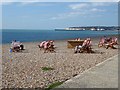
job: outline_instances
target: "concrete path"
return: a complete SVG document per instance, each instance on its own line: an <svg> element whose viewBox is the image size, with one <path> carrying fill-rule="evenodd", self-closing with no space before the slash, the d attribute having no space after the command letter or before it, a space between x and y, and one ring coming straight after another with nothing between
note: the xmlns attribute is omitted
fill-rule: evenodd
<svg viewBox="0 0 120 90"><path fill-rule="evenodd" d="M65 83L58 87L56 88L118 88L118 56L113 56L115 57L110 58L107 60L88 70L81 74L65 82Z"/></svg>

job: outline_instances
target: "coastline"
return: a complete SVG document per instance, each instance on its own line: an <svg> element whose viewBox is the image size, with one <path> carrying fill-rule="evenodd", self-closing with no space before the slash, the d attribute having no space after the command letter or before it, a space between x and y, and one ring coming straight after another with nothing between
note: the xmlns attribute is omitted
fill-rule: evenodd
<svg viewBox="0 0 120 90"><path fill-rule="evenodd" d="M97 39L100 39L101 37L106 36L106 37L118 37L119 36L119 33L115 35L103 35L103 36L93 36L89 38L93 39L93 40L97 38ZM21 42L25 44L27 43L39 43L44 40L40 40L40 41L26 41L26 42ZM61 40L54 40L54 41L61 42L61 41L67 41L68 40L76 39L76 38L71 38L71 39L61 39ZM11 41L9 43L2 43L2 44L0 44L0 45L8 45L9 44L10 45ZM85 39L85 38L81 38L81 39ZM46 41L48 41L46 40ZM88 36L89 37L89 36ZM78 37L79 38L79 37Z"/></svg>
<svg viewBox="0 0 120 90"><path fill-rule="evenodd" d="M25 51L21 53L9 53L9 50L10 44L6 44L2 45L2 51L3 49L2 56L2 64L3 78L2 83L3 81L2 87L5 88L29 88L27 87L34 88L39 87L44 88L53 83L57 81L65 81L85 71L99 63L104 61L109 58L117 54L118 54L118 49L112 49L98 48L97 44L98 44L100 37L94 38L96 37L92 37L93 49L96 53L89 54L87 53L82 53L74 54L74 49L68 49L67 46L67 40L59 40L55 41L55 46L57 47L55 51L57 52L55 53L43 53L43 50L38 50L40 49L36 46L40 43L38 42L27 42L23 43L25 46ZM53 70L47 71L43 71L42 68L43 67L51 67L55 69ZM117 35L113 35L111 36L115 36Z"/></svg>
<svg viewBox="0 0 120 90"><path fill-rule="evenodd" d="M82 31L78 32L74 31L66 32L67 31L63 32L59 32L58 30L58 32L50 30L46 30L45 32L45 30L29 31L25 30L27 31L20 31L16 30L15 32L15 30L12 32L8 30L7 32L3 31L2 36L3 40L2 41L3 44L9 43L13 40L17 40L23 42L36 42L44 40L64 40L76 38L87 38L88 36L90 37L94 37L108 35L116 35L119 33L115 31L88 31L90 30L86 31ZM6 38L8 37L10 37L10 38ZM7 37L6 36L7 34ZM24 36L21 36L22 35Z"/></svg>

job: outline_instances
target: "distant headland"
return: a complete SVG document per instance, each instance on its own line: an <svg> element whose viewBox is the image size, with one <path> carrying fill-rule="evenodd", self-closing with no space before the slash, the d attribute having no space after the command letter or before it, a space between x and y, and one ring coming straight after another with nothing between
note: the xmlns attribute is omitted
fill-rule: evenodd
<svg viewBox="0 0 120 90"><path fill-rule="evenodd" d="M117 31L115 30L119 31L120 29L120 27L118 26L82 26L78 27L71 27L60 29L54 29L57 31L65 31L63 30L68 31L75 31L86 30L97 31L102 31L109 30L113 30Z"/></svg>

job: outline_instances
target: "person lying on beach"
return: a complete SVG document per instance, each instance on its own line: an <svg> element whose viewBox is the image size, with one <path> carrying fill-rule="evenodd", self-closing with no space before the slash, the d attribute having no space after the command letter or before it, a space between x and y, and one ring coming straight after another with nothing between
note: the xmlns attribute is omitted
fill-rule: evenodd
<svg viewBox="0 0 120 90"><path fill-rule="evenodd" d="M86 38L88 39L85 39L81 47L81 45L75 47L75 53L80 52L86 51L89 52L91 51L92 42L90 38Z"/></svg>

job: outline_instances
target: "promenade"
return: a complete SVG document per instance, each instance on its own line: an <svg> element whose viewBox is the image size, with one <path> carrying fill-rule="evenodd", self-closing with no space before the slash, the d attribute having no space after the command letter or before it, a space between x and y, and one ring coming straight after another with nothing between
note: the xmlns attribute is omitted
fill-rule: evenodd
<svg viewBox="0 0 120 90"><path fill-rule="evenodd" d="M65 82L65 83L58 87L56 88L118 88L118 56L116 56L118 55L114 56L111 58L110 58L94 67L75 77Z"/></svg>

